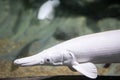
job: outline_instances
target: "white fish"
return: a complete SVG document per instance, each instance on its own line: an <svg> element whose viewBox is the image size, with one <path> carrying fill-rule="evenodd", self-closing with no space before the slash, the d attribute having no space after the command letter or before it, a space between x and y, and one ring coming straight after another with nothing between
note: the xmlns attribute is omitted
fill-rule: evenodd
<svg viewBox="0 0 120 80"><path fill-rule="evenodd" d="M54 17L54 13L55 9L60 3L60 1L58 0L49 0L45 2L40 8L38 12L38 19L41 20L46 20L44 19L52 20Z"/></svg>
<svg viewBox="0 0 120 80"><path fill-rule="evenodd" d="M96 78L97 76L97 69L95 65L93 64L110 63L119 63L120 61L120 30L112 30L114 31L109 31L98 33L87 35L75 38L64 42L52 47L45 50L35 55L28 57L15 60L14 63L23 66L41 65L64 66L68 66L71 70L75 70L90 78Z"/></svg>

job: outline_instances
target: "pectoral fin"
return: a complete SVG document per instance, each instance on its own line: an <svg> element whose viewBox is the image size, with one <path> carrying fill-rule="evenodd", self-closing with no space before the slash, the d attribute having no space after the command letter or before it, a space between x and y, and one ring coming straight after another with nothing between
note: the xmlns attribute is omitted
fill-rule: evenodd
<svg viewBox="0 0 120 80"><path fill-rule="evenodd" d="M92 63L88 62L90 63L84 63L80 64L77 62L75 62L72 66L74 69L86 76L90 78L91 78L95 79L97 76L97 70L96 66Z"/></svg>
<svg viewBox="0 0 120 80"><path fill-rule="evenodd" d="M97 69L96 66L93 63L87 62L87 63L81 63L80 65L77 61L76 57L75 56L72 51L68 50L68 53L71 56L71 60L68 66L71 66L72 68L69 68L75 71L76 70L77 71L88 77L93 79L97 78ZM72 68L73 68L73 69ZM74 69L75 69L75 70Z"/></svg>

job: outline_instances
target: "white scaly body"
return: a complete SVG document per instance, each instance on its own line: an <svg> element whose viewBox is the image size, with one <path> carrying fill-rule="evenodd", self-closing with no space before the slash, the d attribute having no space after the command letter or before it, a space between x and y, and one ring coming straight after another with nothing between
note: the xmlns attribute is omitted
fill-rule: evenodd
<svg viewBox="0 0 120 80"><path fill-rule="evenodd" d="M76 58L80 63L82 62L86 62L101 63L119 63L120 61L120 30L117 30L113 31L98 33L84 36L83 36L72 39L57 45L52 48L54 48L59 50L59 49L71 51L73 54L74 52L74 54Z"/></svg>
<svg viewBox="0 0 120 80"><path fill-rule="evenodd" d="M38 19L41 20L47 19L52 20L54 17L55 8L60 4L60 1L58 0L50 0L46 1L39 9L38 14Z"/></svg>
<svg viewBox="0 0 120 80"><path fill-rule="evenodd" d="M112 30L114 31L109 31L93 34L88 35L75 38L64 42L52 47L41 52L37 54L30 57L19 59L15 60L14 63L19 65L24 66L39 65L37 64L44 65L49 65L58 66L65 65L69 67L70 69L75 70L82 73L84 75L90 78L96 78L97 76L97 69L94 63L120 63L120 30Z"/></svg>

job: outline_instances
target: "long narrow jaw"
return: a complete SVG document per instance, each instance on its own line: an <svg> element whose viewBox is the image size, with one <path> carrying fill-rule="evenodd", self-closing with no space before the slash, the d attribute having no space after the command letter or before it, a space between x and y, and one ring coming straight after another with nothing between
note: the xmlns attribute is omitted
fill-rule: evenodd
<svg viewBox="0 0 120 80"><path fill-rule="evenodd" d="M44 64L44 60L42 59L31 56L29 57L22 58L20 59L16 59L14 62L14 64L22 66L30 66L39 65L43 65Z"/></svg>

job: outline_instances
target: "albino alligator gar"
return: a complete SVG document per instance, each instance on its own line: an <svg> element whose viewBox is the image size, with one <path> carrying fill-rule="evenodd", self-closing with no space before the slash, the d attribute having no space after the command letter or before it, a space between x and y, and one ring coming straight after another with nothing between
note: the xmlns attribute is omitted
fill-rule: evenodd
<svg viewBox="0 0 120 80"><path fill-rule="evenodd" d="M54 18L55 8L60 5L60 1L58 0L49 0L47 1L40 7L38 12L38 16L37 16L39 20L46 20L44 19L52 20Z"/></svg>
<svg viewBox="0 0 120 80"><path fill-rule="evenodd" d="M119 63L120 61L120 30L112 30L114 31L109 31L98 33L87 35L75 38L64 42L52 47L41 52L35 55L28 57L15 60L14 63L23 66L41 65L63 66L68 66L71 70L75 70L82 73L84 75L90 78L96 78L97 76L97 69L95 65L93 64L110 63Z"/></svg>

